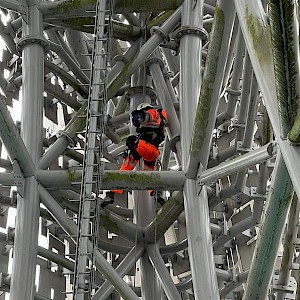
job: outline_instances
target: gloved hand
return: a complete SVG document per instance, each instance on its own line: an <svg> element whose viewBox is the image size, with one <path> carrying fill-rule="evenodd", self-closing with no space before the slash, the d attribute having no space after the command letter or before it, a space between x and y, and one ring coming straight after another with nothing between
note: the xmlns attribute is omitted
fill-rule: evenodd
<svg viewBox="0 0 300 300"><path fill-rule="evenodd" d="M135 135L131 135L127 137L126 141L126 145L130 150L135 148L136 144L137 137Z"/></svg>

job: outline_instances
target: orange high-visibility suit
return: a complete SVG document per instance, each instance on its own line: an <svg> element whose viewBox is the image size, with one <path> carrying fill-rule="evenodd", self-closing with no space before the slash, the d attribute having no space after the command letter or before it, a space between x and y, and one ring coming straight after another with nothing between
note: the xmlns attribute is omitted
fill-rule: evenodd
<svg viewBox="0 0 300 300"><path fill-rule="evenodd" d="M167 119L165 110L156 110L149 104L144 103L140 105L145 105L144 109L137 110L132 112L132 121L133 125L137 127L137 136L129 136L126 141L129 151L126 155L122 164L120 170L125 171L129 171L134 169L134 168L141 158L143 158L142 170L154 170L155 166L156 160L160 153L158 149L160 143L164 140L164 136L166 121ZM114 193L122 194L124 190L113 190Z"/></svg>

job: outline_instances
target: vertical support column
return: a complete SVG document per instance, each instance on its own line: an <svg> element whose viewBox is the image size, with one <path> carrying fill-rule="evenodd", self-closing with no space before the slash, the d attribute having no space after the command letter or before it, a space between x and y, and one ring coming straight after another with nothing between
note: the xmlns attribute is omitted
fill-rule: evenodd
<svg viewBox="0 0 300 300"><path fill-rule="evenodd" d="M146 300L151 299L160 299L160 292L158 280L153 267L146 253L144 253L140 259L141 281L141 288L142 298ZM155 215L154 204L147 191L133 191L134 205L134 212L135 220L138 226L144 227L148 225L151 221ZM139 93L133 94L130 99L130 110L136 109L139 104L143 102L150 102L150 95L148 94L149 88L146 88L148 82L146 73L144 70L144 65L132 76L132 86L138 86L142 88ZM137 165L137 170L141 166ZM143 161L141 159L140 163ZM133 133L133 130L130 131Z"/></svg>
<svg viewBox="0 0 300 300"><path fill-rule="evenodd" d="M184 188L184 200L186 215L186 219L187 233L189 245L189 253L193 282L194 293L195 299L207 300L208 299L219 300L218 286L214 266L213 254L211 244L211 237L209 227L209 214L206 189L204 185L200 194L200 202L196 190L195 180L191 179L187 179ZM180 64L181 68L180 77L180 108L182 157L182 164L183 170L187 170L189 155L189 151L192 135L193 123L195 119L195 114L200 94L201 79L202 45L202 40L199 34L184 34L180 41ZM181 32L188 31L188 28L194 28L192 31L200 33L202 29L203 19L203 1L198 1L186 0L183 5Z"/></svg>
<svg viewBox="0 0 300 300"><path fill-rule="evenodd" d="M19 46L23 46L22 53L22 79L23 83L22 94L22 121L21 134L30 156L36 166L42 154L42 130L44 78L44 73L43 24L42 14L38 8L38 2L28 3L28 24L23 20L23 38L19 41ZM12 300L28 299L29 300L34 298L34 289L36 262L38 247L39 211L39 204L38 183L34 177L27 177L25 180L23 198L19 197L18 201L13 264L10 298Z"/></svg>
<svg viewBox="0 0 300 300"><path fill-rule="evenodd" d="M276 164L273 172L270 191L268 195L264 216L261 225L260 232L258 236L247 281L247 287L243 299L246 300L251 300L253 299L262 300L266 299L275 263L277 257L277 253L281 237L290 207L293 194L293 186L283 159L281 153L279 153L276 160Z"/></svg>

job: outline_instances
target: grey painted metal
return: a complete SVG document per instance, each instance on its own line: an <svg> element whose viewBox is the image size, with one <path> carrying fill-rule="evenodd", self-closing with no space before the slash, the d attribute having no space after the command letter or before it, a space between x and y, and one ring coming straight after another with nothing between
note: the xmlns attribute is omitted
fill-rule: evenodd
<svg viewBox="0 0 300 300"><path fill-rule="evenodd" d="M0 184L6 186L13 186L15 183L15 178L13 173L0 173Z"/></svg>
<svg viewBox="0 0 300 300"><path fill-rule="evenodd" d="M276 146L272 143L270 143L264 146L263 146L225 162L222 163L215 167L206 170L201 173L198 177L200 181L199 183L206 184L210 182L215 181L226 176L233 174L239 171L244 170L251 166L261 163L272 157L276 154L276 148L273 147Z"/></svg>
<svg viewBox="0 0 300 300"><path fill-rule="evenodd" d="M39 215L39 204L38 183L33 176L25 178L23 198L19 197L17 212L18 217L15 232L15 241L12 278L10 292L10 299L14 300L21 299L33 299L34 289L34 283L36 268L36 260L38 249ZM44 47L38 44L28 44L23 47L22 54L23 88L22 91L22 113L21 134L31 159L36 166L42 154L43 140L42 129L43 105L42 101L43 97L44 63ZM28 17L28 25L23 21L22 35L24 39L30 36L36 36L42 39L43 21L42 15L37 6L36 2L31 6L26 6Z"/></svg>
<svg viewBox="0 0 300 300"><path fill-rule="evenodd" d="M189 178L195 178L198 170L199 162L202 161L204 168L206 168L211 135L215 121L216 109L217 103L211 108L210 125L206 124L202 128L206 128L208 135L206 136L207 142L204 147L199 144L199 138L194 138L192 134L202 134L200 128L192 133L190 129L193 125L187 120L192 120L195 118L195 127L197 128L197 122L202 121L199 115L195 115L199 95L201 104L200 90L201 70L200 66L193 63L196 61L201 61L201 40L197 37L184 36L181 40L180 44L181 62L180 85L180 119L187 121L182 123L181 140L183 148L183 156L182 161L184 170L191 173ZM193 279L194 295L196 299L219 299L219 295L215 270L212 266L214 266L213 253L211 243L211 235L209 231L209 215L207 193L205 185L201 190L199 199L196 192L195 181L187 178L184 189L184 196L185 200L187 233L189 244L189 254ZM197 4L192 11L192 2L186 1L183 8L182 25L202 26L202 20L196 19L202 16L201 1L197 10ZM224 29L225 23L223 18L218 19L215 13L216 36L212 39L212 43L222 41L223 51L228 47L228 42L232 28L232 24L227 27L226 32ZM222 65L226 59L220 59L219 67L224 68ZM225 2L220 3L224 5L220 11L221 15L225 9ZM204 278L200 275L203 270L208 274ZM185 101L189 101L188 109L184 105ZM189 152L190 146L192 151L196 151L197 154ZM228 7L232 6L226 4L226 11L229 12ZM207 81L208 87L213 82ZM216 53L221 50L217 46ZM218 99L218 92L214 97ZM193 74L192 79L188 74ZM198 159L192 161L196 156ZM202 253L201 257L197 254ZM193 172L190 171L192 166ZM193 14L197 12L196 16ZM200 200L198 203L196 199ZM219 79L222 80L220 75ZM205 114L207 118L207 112Z"/></svg>
<svg viewBox="0 0 300 300"><path fill-rule="evenodd" d="M282 286L286 286L289 284L290 274L290 269L292 265L294 257L294 250L295 252L294 243L298 233L297 227L299 220L300 203L295 195L294 195L289 213L287 225L287 229L285 235L285 237L283 253L278 281L277 280L276 285ZM286 293L286 291L279 289L276 294L276 300L284 300Z"/></svg>
<svg viewBox="0 0 300 300"><path fill-rule="evenodd" d="M7 150L9 157L12 163L15 159L19 164L23 173L24 177L32 176L35 168L33 161L28 152L24 143L21 138L12 118L8 110L5 102L5 98L0 94L0 134L2 143L4 144Z"/></svg>
<svg viewBox="0 0 300 300"><path fill-rule="evenodd" d="M91 69L91 61L89 55L87 55L88 53L87 45L87 41L84 41L84 37L82 32L77 31L70 29L66 29L65 32L66 37L68 45L72 49L78 63L83 72L85 73L88 78L90 77Z"/></svg>
<svg viewBox="0 0 300 300"><path fill-rule="evenodd" d="M20 6L19 1L11 0L1 0L0 3L0 7L7 9L12 10L17 12L21 10Z"/></svg>
<svg viewBox="0 0 300 300"><path fill-rule="evenodd" d="M68 66L80 80L83 83L88 83L89 81L89 79L80 68L77 63L68 53L62 46L50 41L49 44L50 49L56 53Z"/></svg>
<svg viewBox="0 0 300 300"><path fill-rule="evenodd" d="M45 169L49 167L67 147L68 146L70 142L70 138L69 138L65 135L61 135L61 136L58 140L58 141L51 145L47 151L44 154L40 160L39 165L38 164L39 169Z"/></svg>
<svg viewBox="0 0 300 300"><path fill-rule="evenodd" d="M221 84L223 80L233 28L235 11L232 1L228 1L225 6L223 1L219 1L219 7L216 8L214 21L212 31L212 40L209 46L208 53L206 60L206 67L204 72L200 95L191 138L191 145L189 159L187 169L187 178L195 178L198 170L200 161L204 169L206 169L210 149L209 145L211 144L212 134L215 125L215 121L217 114L217 107L221 89Z"/></svg>
<svg viewBox="0 0 300 300"><path fill-rule="evenodd" d="M269 117L283 157L287 167L296 192L299 198L300 192L300 187L298 183L300 182L300 172L295 166L294 162L300 160L300 149L292 145L286 140L281 138L281 127L279 123L279 119L276 98L277 100L276 91L274 70L274 66L272 58L271 44L268 21L262 7L256 2L241 2L234 0L240 24L255 74L262 93ZM254 32L249 30L247 23L248 22L256 27L256 32L260 32L257 38L253 38ZM262 46L266 51L261 56L257 56L256 49L261 49Z"/></svg>
<svg viewBox="0 0 300 300"><path fill-rule="evenodd" d="M169 300L178 300L182 299L177 289L163 260L158 250L157 245L153 244L149 244L147 247L147 252L149 256L151 262L154 267L157 274L159 278L163 288Z"/></svg>
<svg viewBox="0 0 300 300"><path fill-rule="evenodd" d="M110 98L113 97L117 90L121 88L121 87L130 77L138 68L152 53L159 45L159 44L163 42L163 37L159 34L154 34L141 48L137 54L136 53L135 59L126 64L123 69L116 77L109 87L108 97ZM180 6L171 16L161 27L161 31L162 29L167 35L171 32L180 20L181 8Z"/></svg>
<svg viewBox="0 0 300 300"><path fill-rule="evenodd" d="M176 100L173 95L169 92L165 79L162 73L163 70L160 66L159 62L160 55L156 53L157 60L152 58L149 62L149 69L152 76L156 91L158 95L163 109L165 109L167 114L168 120L168 125L167 129L170 128L170 137L169 135L170 141L174 137L180 135L180 123L173 104ZM182 157L180 139L175 145L178 157Z"/></svg>
<svg viewBox="0 0 300 300"><path fill-rule="evenodd" d="M77 237L77 227L75 223L70 219L66 212L62 208L42 185L39 185L39 191L41 199L43 203L60 226L69 234L71 238ZM139 299L136 295L123 280L116 272L103 256L100 251L96 249L95 258L96 265L100 272L113 284L116 289L124 299L129 300L137 300ZM87 250L91 252L94 251L92 243L88 241Z"/></svg>
<svg viewBox="0 0 300 300"><path fill-rule="evenodd" d="M74 262L68 259L61 255L57 254L53 252L49 249L44 248L40 246L38 248L38 255L47 259L69 270L74 271Z"/></svg>
<svg viewBox="0 0 300 300"><path fill-rule="evenodd" d="M122 261L116 268L116 270L121 277L124 277L130 270L133 267L136 262L142 255L144 251L144 247L145 246L137 244L139 245L134 246ZM107 281L105 281L100 288L99 288L91 299L92 300L105 300L109 296L113 289L112 285Z"/></svg>
<svg viewBox="0 0 300 300"><path fill-rule="evenodd" d="M230 84L230 88L227 89L228 95L228 103L226 111L225 111L221 113L217 116L216 125L220 125L224 122L234 117L235 110L236 106L236 102L238 98L240 86L239 85L239 80L241 76L242 72L243 69L241 67L243 60L245 48L245 44L243 38L240 28L239 28L236 41L236 50L234 62L233 66L232 77Z"/></svg>
<svg viewBox="0 0 300 300"><path fill-rule="evenodd" d="M255 248L252 262L247 281L247 287L243 298L244 300L261 299L261 300L266 299L270 282L272 277L273 270L281 237L291 203L293 194L293 187L288 172L280 152L277 157L277 158L271 183L271 188L268 194L266 207Z"/></svg>

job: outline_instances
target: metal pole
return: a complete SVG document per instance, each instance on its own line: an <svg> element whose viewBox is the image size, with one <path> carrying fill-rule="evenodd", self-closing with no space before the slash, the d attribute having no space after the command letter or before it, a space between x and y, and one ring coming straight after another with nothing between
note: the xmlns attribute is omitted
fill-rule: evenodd
<svg viewBox="0 0 300 300"><path fill-rule="evenodd" d="M147 252L149 256L151 262L162 284L162 286L169 300L180 300L181 298L175 285L171 277L169 272L166 267L164 262L158 250L157 245L153 244L149 244L147 247Z"/></svg>
<svg viewBox="0 0 300 300"><path fill-rule="evenodd" d="M34 3L27 8L28 23L23 22L23 39L30 42L23 45L22 55L23 88L22 91L22 123L21 132L24 143L34 164L37 165L42 153L43 145L43 140L42 131L43 125L42 121L43 111L44 55L44 49L42 45L38 43L33 43L29 36L33 36L39 40L43 40L43 17L38 7L38 3ZM39 204L38 183L33 176L25 178L23 199L19 196L17 210L17 218L15 234L15 245L14 250L12 279L10 293L10 299L14 300L27 299L33 299L34 295L34 283L36 267L36 260L38 249L39 215ZM21 40L18 45L22 46Z"/></svg>
<svg viewBox="0 0 300 300"><path fill-rule="evenodd" d="M144 252L144 247L141 245L136 245L136 246L131 249L131 250L122 261L116 268L117 273L122 277L123 277L127 274ZM113 290L113 287L109 281L105 281L102 285L97 291L91 299L92 300L103 300L107 299L107 298Z"/></svg>
<svg viewBox="0 0 300 300"><path fill-rule="evenodd" d="M270 191L268 195L267 202L260 230L254 251L253 258L248 277L246 290L244 295L243 300L251 300L255 299L260 300L265 300L267 296L268 291L273 272L273 270L281 237L289 210L293 194L293 187L283 159L279 152L276 162L275 168L274 168Z"/></svg>
<svg viewBox="0 0 300 300"><path fill-rule="evenodd" d="M296 195L294 195L291 206L288 221L287 227L287 231L285 235L284 249L281 263L280 272L277 284L281 286L287 286L289 282L290 276L290 271L294 257L294 253L295 249L294 244L298 232L298 228L297 226L299 221L299 217L300 203ZM277 290L276 300L284 300L286 292L282 290Z"/></svg>
<svg viewBox="0 0 300 300"><path fill-rule="evenodd" d="M97 268L103 276L107 279L113 284L115 288L125 300L139 300L139 299L129 286L128 286L110 264L106 260L101 253L99 249L95 249L95 260ZM39 185L39 191L41 199L43 203L60 226L72 237L77 236L77 227L75 223L71 220L70 220L68 215L43 186ZM94 251L94 247L89 240L87 246L87 251L90 252Z"/></svg>

